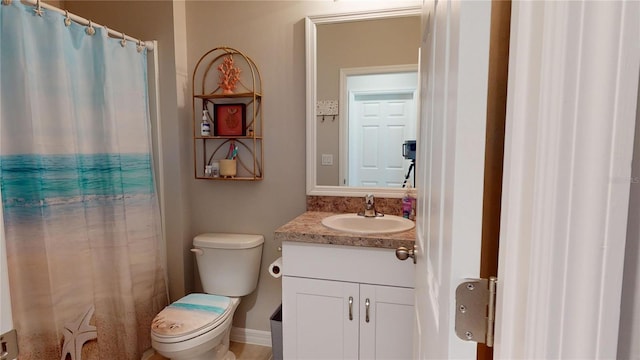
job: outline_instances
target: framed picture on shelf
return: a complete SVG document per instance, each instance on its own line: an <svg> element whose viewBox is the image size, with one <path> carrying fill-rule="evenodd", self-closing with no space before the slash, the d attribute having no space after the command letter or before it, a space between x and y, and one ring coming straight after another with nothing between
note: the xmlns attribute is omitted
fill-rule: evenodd
<svg viewBox="0 0 640 360"><path fill-rule="evenodd" d="M245 136L246 114L246 104L239 103L237 104L214 104L214 136Z"/></svg>

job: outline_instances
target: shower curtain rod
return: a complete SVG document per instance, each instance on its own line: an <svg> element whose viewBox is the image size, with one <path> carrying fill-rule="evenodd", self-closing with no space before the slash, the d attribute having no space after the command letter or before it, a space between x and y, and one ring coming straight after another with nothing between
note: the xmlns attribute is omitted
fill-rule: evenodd
<svg viewBox="0 0 640 360"><path fill-rule="evenodd" d="M113 35L114 38L125 39L129 41L133 42L137 44L143 43L150 52L154 50L153 42L149 41L146 42L139 39L134 38L123 33L113 30L103 25L98 24L91 21L82 17L48 4L42 2L38 0L13 0L13 1L21 1L27 4L32 5L37 8L38 6L44 9L51 10L59 13L63 15L67 16L73 21L86 26L90 25L94 27L101 27L107 29L109 35ZM7 1L10 3L12 0L5 0L1 0L4 5Z"/></svg>

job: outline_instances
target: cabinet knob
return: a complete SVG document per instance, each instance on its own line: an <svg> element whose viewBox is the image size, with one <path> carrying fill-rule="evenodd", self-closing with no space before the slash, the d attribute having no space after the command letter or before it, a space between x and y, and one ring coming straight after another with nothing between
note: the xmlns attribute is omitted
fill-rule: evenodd
<svg viewBox="0 0 640 360"><path fill-rule="evenodd" d="M413 263L415 264L416 263L416 259L415 255L416 251L416 246L414 243L413 249L406 249L408 248L402 246L397 248L395 253L397 258L400 260L405 260L409 258L409 257L413 259Z"/></svg>

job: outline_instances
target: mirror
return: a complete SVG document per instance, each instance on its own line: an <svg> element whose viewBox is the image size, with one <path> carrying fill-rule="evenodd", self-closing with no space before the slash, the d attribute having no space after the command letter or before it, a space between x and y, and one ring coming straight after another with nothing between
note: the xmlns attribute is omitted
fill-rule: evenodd
<svg viewBox="0 0 640 360"><path fill-rule="evenodd" d="M401 197L404 192L402 185L408 181L413 184L415 175L410 157L402 153L412 145L402 146L406 140L416 140L417 122L418 55L420 43L420 6L335 15L314 16L306 18L307 100L307 195L362 196L369 193L385 197ZM367 123L373 116L386 121L374 125ZM383 156L388 166L377 166ZM362 167L362 163L374 165Z"/></svg>

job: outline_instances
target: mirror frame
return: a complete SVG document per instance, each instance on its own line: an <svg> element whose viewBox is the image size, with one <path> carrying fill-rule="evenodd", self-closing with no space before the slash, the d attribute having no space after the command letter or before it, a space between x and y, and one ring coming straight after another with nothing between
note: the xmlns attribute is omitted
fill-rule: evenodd
<svg viewBox="0 0 640 360"><path fill-rule="evenodd" d="M316 104L317 96L316 92L317 72L316 50L317 46L317 29L315 25L356 21L413 16L421 16L423 7L417 5L405 7L347 13L310 16L305 18L306 42L305 46L306 64L306 186L306 195L321 196L342 196L359 197L368 194L373 194L378 197L399 198L403 196L405 189L373 187L326 186L317 184L317 173L316 168L317 150L316 125L317 127ZM342 121L343 112L338 115L340 121Z"/></svg>

